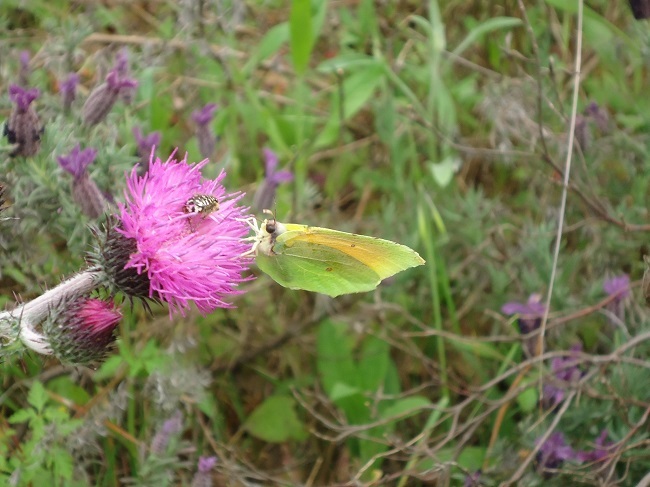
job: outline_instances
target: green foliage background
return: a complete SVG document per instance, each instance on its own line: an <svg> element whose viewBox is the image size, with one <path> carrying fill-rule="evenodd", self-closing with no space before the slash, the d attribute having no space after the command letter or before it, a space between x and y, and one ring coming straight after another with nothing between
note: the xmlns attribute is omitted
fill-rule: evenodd
<svg viewBox="0 0 650 487"><path fill-rule="evenodd" d="M296 180L279 188L274 209L278 219L382 237L416 248L428 265L396 275L373 293L337 298L285 290L260 273L231 309L170 320L164 307L149 315L138 305L126 310L117 351L97 370L71 368L37 355L7 356L1 366L0 479L13 485L190 485L199 455L219 458L211 479L215 485L458 485L480 468L482 485L635 485L650 468L647 433L650 392L648 370L648 314L639 288L647 242L650 27L646 21L634 21L626 3L595 0L584 6L578 144L572 151L573 167L543 360L527 359L515 320L501 315L501 305L549 290L570 124L578 7L577 0L482 2L273 1L243 0L88 2L4 0L0 6L0 113L5 119L11 110L6 88L18 79L20 51L31 51L30 84L42 90L36 106L46 128L38 157L9 159L7 141L0 148L0 182L6 184L9 202L0 229L0 306L11 306L17 296L27 301L81 268L92 240L88 220L72 202L69 178L55 161L78 143L99 149L90 173L100 187L121 199L125 173L137 162L132 127L163 133L158 155L164 158L176 147L192 161L202 160L189 114L209 102L220 105L211 129L220 137L204 176L213 177L224 167L228 191L245 190L249 204L264 175L262 148L272 148ZM140 84L132 105L118 104L104 123L88 130L78 123L82 101L111 67L116 52L128 47L132 73ZM602 463L565 462L557 470L543 472L533 453L538 439L551 430L561 431L575 450L589 451L603 428L613 446ZM566 409L550 412L539 405L540 383L552 380L550 360L581 341L583 379L564 385ZM602 287L604 279L627 272L634 285L622 308L613 313ZM81 74L80 94L70 115L62 111L57 85L72 70ZM151 453L151 439L180 410L184 425L162 454ZM603 125L585 111L593 101L607 117Z"/></svg>

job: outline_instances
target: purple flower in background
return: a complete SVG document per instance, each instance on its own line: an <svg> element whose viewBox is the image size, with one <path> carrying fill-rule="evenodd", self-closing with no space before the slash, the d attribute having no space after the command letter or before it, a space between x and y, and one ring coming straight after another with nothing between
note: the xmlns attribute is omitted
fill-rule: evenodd
<svg viewBox="0 0 650 487"><path fill-rule="evenodd" d="M138 81L121 75L116 69L112 69L105 78L105 82L96 87L89 95L82 109L82 117L84 124L91 126L99 123L107 116L120 95L121 91L135 89L138 85Z"/></svg>
<svg viewBox="0 0 650 487"><path fill-rule="evenodd" d="M556 469L560 467L564 461L576 459L576 452L567 444L563 433L559 432L553 432L541 446L538 452L537 457L538 470L542 472L548 469ZM538 439L535 444L539 443Z"/></svg>
<svg viewBox="0 0 650 487"><path fill-rule="evenodd" d="M608 431L604 429L594 443L595 449L591 451L577 451L577 459L582 462L600 462L607 458L609 449L613 443L607 441L608 435Z"/></svg>
<svg viewBox="0 0 650 487"><path fill-rule="evenodd" d="M65 113L69 112L72 104L76 98L76 92L77 86L79 82L79 75L74 72L69 73L66 79L60 83L59 89L62 99Z"/></svg>
<svg viewBox="0 0 650 487"><path fill-rule="evenodd" d="M526 303L510 302L502 306L501 310L504 314L511 315L518 315L517 323L521 334L527 335L540 327L543 316L546 310L545 305L541 303L542 296L536 293L531 295ZM523 345L524 350L528 356L533 356L535 351L537 340L536 336L527 339Z"/></svg>
<svg viewBox="0 0 650 487"><path fill-rule="evenodd" d="M81 150L79 144L72 149L68 155L56 157L60 166L74 177L72 188L73 198L84 214L92 218L96 218L103 213L105 205L105 197L91 178L86 169L95 159L97 153L96 149L88 148Z"/></svg>
<svg viewBox="0 0 650 487"><path fill-rule="evenodd" d="M9 143L17 145L16 149L9 155L13 156L32 156L36 154L40 148L40 140L43 129L38 116L32 104L41 94L37 88L28 89L14 84L9 87L9 98L15 104L8 120L4 127L3 135L7 137Z"/></svg>
<svg viewBox="0 0 650 487"><path fill-rule="evenodd" d="M557 382L574 383L582 377L584 373L578 366L579 361L578 356L582 349L582 345L578 343L570 348L571 356L565 357L557 357L551 360L551 369ZM565 388L553 383L544 384L543 391L543 402L546 407L552 407L560 403L564 398L565 392Z"/></svg>
<svg viewBox="0 0 650 487"><path fill-rule="evenodd" d="M610 296L616 295L615 300L619 301L629 296L630 292L630 280L629 275L623 273L622 275L611 278L604 281L603 286L604 291Z"/></svg>
<svg viewBox="0 0 650 487"><path fill-rule="evenodd" d="M202 108L193 112L191 116L196 125L196 136L198 140L199 149L202 157L209 158L214 152L216 145L216 138L212 131L210 125L217 109L217 105L213 103L209 103Z"/></svg>
<svg viewBox="0 0 650 487"><path fill-rule="evenodd" d="M142 176L147 172L150 159L151 159L152 148L159 146L161 139L161 135L159 131L155 131L151 133L144 135L140 128L136 126L131 130L136 140L137 146L137 153L140 159L138 171L138 175Z"/></svg>
<svg viewBox="0 0 650 487"><path fill-rule="evenodd" d="M121 78L128 78L130 74L129 57L129 50L125 47L116 53L114 69ZM135 93L135 86L126 86L120 90L119 95L120 99L127 105L132 103Z"/></svg>
<svg viewBox="0 0 650 487"><path fill-rule="evenodd" d="M151 442L150 449L152 454L159 456L163 456L167 451L171 438L177 435L182 431L183 423L183 414L178 410L173 416L165 421L162 426L157 432Z"/></svg>
<svg viewBox="0 0 650 487"><path fill-rule="evenodd" d="M81 297L69 302L63 302L61 306L53 308L43 325L43 331L48 338L50 346L55 356L63 362L78 365L86 365L104 358L115 338L114 332L122 317L120 311L116 309L112 300L106 301L97 298Z"/></svg>
<svg viewBox="0 0 650 487"><path fill-rule="evenodd" d="M87 167L95 160L97 153L96 149L88 148L81 150L79 144L77 144L68 155L57 157L57 161L62 168L74 176L75 180L81 178L86 172Z"/></svg>
<svg viewBox="0 0 650 487"><path fill-rule="evenodd" d="M475 472L471 474L465 476L464 483L464 487L480 487L480 477L482 473L480 469Z"/></svg>
<svg viewBox="0 0 650 487"><path fill-rule="evenodd" d="M217 462L217 457L200 457L198 463L197 467L197 471L192 480L191 487L210 487L213 485L212 480L210 473L212 469L216 466Z"/></svg>
<svg viewBox="0 0 650 487"><path fill-rule="evenodd" d="M19 78L19 83L23 85L27 85L29 81L30 69L29 65L31 56L30 52L26 50L22 50L19 56L20 65Z"/></svg>
<svg viewBox="0 0 650 487"><path fill-rule="evenodd" d="M23 113L27 111L30 107L31 103L35 100L40 96L40 92L37 88L27 89L23 88L20 86L13 84L9 86L9 95L10 99L15 105L19 112Z"/></svg>
<svg viewBox="0 0 650 487"><path fill-rule="evenodd" d="M265 169L265 179L260 185L254 197L253 208L258 211L271 208L275 199L276 191L279 184L292 181L294 177L290 171L285 170L277 171L278 161L277 154L270 149L264 147Z"/></svg>
<svg viewBox="0 0 650 487"><path fill-rule="evenodd" d="M511 315L519 315L518 320L519 329L522 334L527 334L537 329L541 324L541 320L546 310L545 305L541 303L542 296L536 293L531 295L526 303L510 302L503 305L501 309L504 314Z"/></svg>
<svg viewBox="0 0 650 487"><path fill-rule="evenodd" d="M630 294L630 280L629 275L623 273L622 275L611 278L604 281L603 286L604 291L610 296L615 298L606 305L606 309L615 316L608 316L609 322L615 325L615 317L623 321L625 317L625 303L626 299Z"/></svg>
<svg viewBox="0 0 650 487"><path fill-rule="evenodd" d="M218 307L231 307L224 299L229 295L241 294L237 284L249 279L241 276L248 269L249 258L242 256L250 247L244 239L248 232L248 226L243 220L246 216L246 208L237 205L243 194L226 194L222 182L226 175L223 171L215 180L202 180L200 170L209 160L193 165L187 162L187 155L181 162L173 159L173 153L165 163L152 157L148 172L142 177L138 176L135 167L127 181L126 202L120 205L118 232L133 242L134 250L130 255L124 269L135 269L139 275L146 275L150 283L149 297L166 301L170 308L170 314L177 311L183 314L193 300L201 312L206 313ZM217 210L201 216L186 211L187 202L197 194L213 196L220 204Z"/></svg>

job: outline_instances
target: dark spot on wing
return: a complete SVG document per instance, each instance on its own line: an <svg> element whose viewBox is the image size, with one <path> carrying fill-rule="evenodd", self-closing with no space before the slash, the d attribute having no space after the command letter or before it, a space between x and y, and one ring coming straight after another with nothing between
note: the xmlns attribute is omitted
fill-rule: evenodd
<svg viewBox="0 0 650 487"><path fill-rule="evenodd" d="M356 244L351 244L350 247L354 248L355 246L356 248Z"/></svg>
<svg viewBox="0 0 650 487"><path fill-rule="evenodd" d="M332 267L328 267L325 269L328 273L329 272L333 271L333 268Z"/></svg>

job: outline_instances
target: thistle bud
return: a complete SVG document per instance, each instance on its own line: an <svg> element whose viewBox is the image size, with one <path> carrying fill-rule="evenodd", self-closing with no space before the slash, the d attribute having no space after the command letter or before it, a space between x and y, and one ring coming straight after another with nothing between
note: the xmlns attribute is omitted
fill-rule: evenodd
<svg viewBox="0 0 650 487"><path fill-rule="evenodd" d="M122 90L137 87L138 84L136 80L121 77L117 70L113 69L107 76L104 83L98 86L91 92L82 109L82 117L84 124L91 126L97 124L103 120L108 114L117 100L119 95Z"/></svg>
<svg viewBox="0 0 650 487"><path fill-rule="evenodd" d="M40 96L39 90L35 88L31 89L26 89L16 85L9 86L9 96L12 102L15 104L8 120L4 127L3 135L7 137L8 141L13 144L17 144L16 149L10 154L12 157L19 156L32 156L36 154L40 148L40 140L43 129L34 107L30 104Z"/></svg>
<svg viewBox="0 0 650 487"><path fill-rule="evenodd" d="M209 158L214 152L216 145L216 138L211 129L210 124L214 116L217 106L215 103L205 105L202 109L192 112L192 119L196 125L196 130L195 134L197 138L200 152L203 158Z"/></svg>
<svg viewBox="0 0 650 487"><path fill-rule="evenodd" d="M91 148L81 150L79 144L66 156L59 156L57 159L60 166L74 177L72 188L73 199L85 214L91 218L96 218L104 212L105 199L98 187L90 177L86 170L88 166L94 161L97 151Z"/></svg>
<svg viewBox="0 0 650 487"><path fill-rule="evenodd" d="M122 317L120 311L115 308L113 302L90 297L78 297L70 301L65 301L51 310L42 327L54 355L64 363L79 365L86 365L104 359L115 339L114 331Z"/></svg>

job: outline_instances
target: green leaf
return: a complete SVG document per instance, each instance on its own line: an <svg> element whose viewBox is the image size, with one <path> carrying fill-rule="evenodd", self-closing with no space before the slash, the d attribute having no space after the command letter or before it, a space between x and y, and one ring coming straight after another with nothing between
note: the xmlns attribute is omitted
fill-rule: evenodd
<svg viewBox="0 0 650 487"><path fill-rule="evenodd" d="M337 402L360 393L360 390L357 388L341 382L336 382L333 386L329 394L330 399L334 402Z"/></svg>
<svg viewBox="0 0 650 487"><path fill-rule="evenodd" d="M9 422L13 424L17 423L21 423L29 421L34 415L34 411L27 409L21 409L9 417Z"/></svg>
<svg viewBox="0 0 650 487"><path fill-rule="evenodd" d="M120 355L113 355L107 359L93 375L93 380L97 382L114 377L117 372L119 367L124 363L124 358Z"/></svg>
<svg viewBox="0 0 650 487"><path fill-rule="evenodd" d="M358 367L360 386L364 391L374 392L383 384L387 371L390 358L389 353L390 348L386 342L373 336L368 336L364 342Z"/></svg>
<svg viewBox="0 0 650 487"><path fill-rule="evenodd" d="M244 424L244 428L252 435L267 442L278 443L287 441L292 439L301 440L305 439L307 436L306 430L303 424L299 419L295 411L295 402L293 398L289 396L282 396L278 395L269 397L257 408L253 411Z"/></svg>
<svg viewBox="0 0 650 487"><path fill-rule="evenodd" d="M396 420L404 419L419 413L424 409L432 405L430 400L422 396L413 396L398 400L393 404L384 410L381 415L384 419L396 418Z"/></svg>
<svg viewBox="0 0 650 487"><path fill-rule="evenodd" d="M352 358L351 347L350 341L347 335L348 331L348 326L344 323L336 323L330 320L324 320L319 328L317 342L317 366L320 379L327 394L331 397L333 389L338 383L345 383L352 387L357 385L357 370Z"/></svg>
<svg viewBox="0 0 650 487"><path fill-rule="evenodd" d="M46 391L42 383L38 381L34 381L30 390L28 397L28 403L33 406L36 410L40 412L43 408L48 399Z"/></svg>
<svg viewBox="0 0 650 487"><path fill-rule="evenodd" d="M73 460L70 454L65 450L61 448L55 448L50 453L53 463L55 478L68 480L72 478L73 470Z"/></svg>
<svg viewBox="0 0 650 487"><path fill-rule="evenodd" d="M311 4L310 0L292 0L291 9L289 22L291 54L295 71L299 75L304 74L308 65L314 42L312 30L311 8Z"/></svg>
<svg viewBox="0 0 650 487"><path fill-rule="evenodd" d="M534 411L538 403L538 391L534 384L531 384L531 388L527 389L517 396L516 400L521 410L526 413L530 413Z"/></svg>

